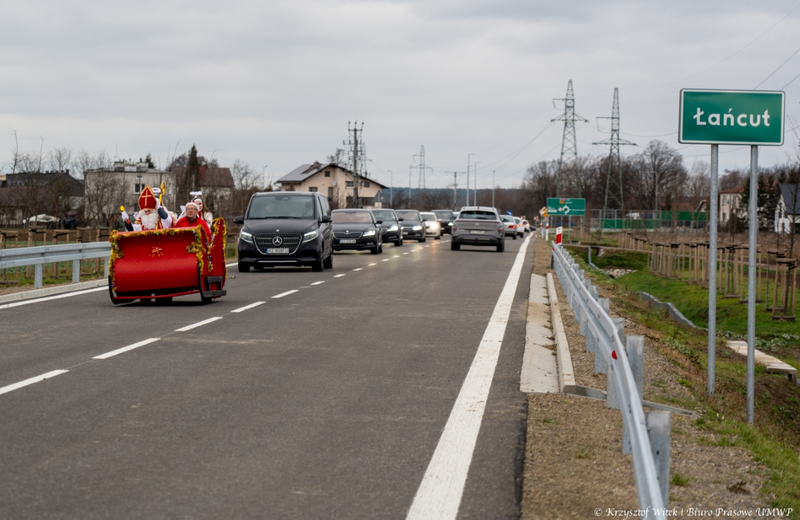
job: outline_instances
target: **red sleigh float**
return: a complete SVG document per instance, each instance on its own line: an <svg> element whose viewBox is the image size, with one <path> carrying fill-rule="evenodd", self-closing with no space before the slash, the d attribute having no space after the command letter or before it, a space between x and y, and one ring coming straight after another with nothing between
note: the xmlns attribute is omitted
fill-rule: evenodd
<svg viewBox="0 0 800 520"><path fill-rule="evenodd" d="M223 218L214 219L211 228L213 234L209 237L202 226L130 232L111 232L111 253L109 267L109 292L112 302L117 304L138 299L147 302L157 299L170 301L173 297L199 293L204 304L225 295L224 285L227 277L227 268L225 264L225 252L226 226Z"/></svg>

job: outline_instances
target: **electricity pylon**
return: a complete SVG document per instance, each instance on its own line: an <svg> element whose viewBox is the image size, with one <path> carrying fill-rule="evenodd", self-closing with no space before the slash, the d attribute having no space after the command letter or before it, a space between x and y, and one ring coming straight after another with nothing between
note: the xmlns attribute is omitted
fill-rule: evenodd
<svg viewBox="0 0 800 520"><path fill-rule="evenodd" d="M618 88L614 88L614 94L612 112L612 117L599 117L596 119L611 119L611 139L593 143L597 145L605 144L610 145L610 151L607 166L607 178L604 205L604 218L608 218L606 215L608 210L615 209L623 210L624 200L620 153L620 145L627 145L638 146L634 143L629 141L619 139L620 120Z"/></svg>
<svg viewBox="0 0 800 520"><path fill-rule="evenodd" d="M557 98L553 101L564 101L564 113L558 118L551 120L551 122L560 121L564 121L564 129L563 133L561 154L559 162L556 183L556 192L554 196L567 195L560 193L562 187L562 172L565 168L565 164L572 163L575 167L578 158L575 126L575 122L587 122L589 121L575 113L575 102L572 83L569 79L566 97L561 99Z"/></svg>

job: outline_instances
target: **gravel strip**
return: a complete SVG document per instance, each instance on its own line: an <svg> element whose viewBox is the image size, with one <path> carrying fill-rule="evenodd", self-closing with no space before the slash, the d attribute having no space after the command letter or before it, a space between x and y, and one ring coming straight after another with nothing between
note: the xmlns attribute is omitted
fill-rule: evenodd
<svg viewBox="0 0 800 520"><path fill-rule="evenodd" d="M638 509L630 455L621 454L622 419L619 411L606 408L605 402L561 394L530 394L521 515L523 519L596 518L625 515L621 511ZM671 446L671 478L669 506L675 508L679 517L692 517L690 509L748 511L754 519L758 508L768 506L772 497L762 492L768 473L742 448L717 445L726 443L720 436L701 430L693 418L672 413ZM659 341L659 335L625 318L626 335L645 335L645 399L662 402L683 408L692 407L694 402L676 360ZM578 384L606 390L606 375L594 373L594 355L585 352L585 339L580 334L572 312L564 302L560 306L573 361L575 377ZM542 240L536 238L534 272L543 275L550 271L550 246ZM556 277L556 286L561 303L566 301ZM610 291L601 289L601 296L610 297ZM612 316L618 318L612 303Z"/></svg>

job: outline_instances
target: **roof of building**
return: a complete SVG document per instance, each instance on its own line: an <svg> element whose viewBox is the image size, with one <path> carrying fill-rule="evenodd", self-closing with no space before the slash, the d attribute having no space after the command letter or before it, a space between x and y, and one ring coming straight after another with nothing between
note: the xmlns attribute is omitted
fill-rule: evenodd
<svg viewBox="0 0 800 520"><path fill-rule="evenodd" d="M301 183L318 173L328 168L337 168L342 170L351 175L353 172L346 168L336 163L330 163L322 164L317 161L312 164L304 164L293 170L276 181L276 183L295 184ZM364 179L382 188L387 187L369 177L364 177Z"/></svg>
<svg viewBox="0 0 800 520"><path fill-rule="evenodd" d="M800 214L800 184L796 184L780 183L780 189L781 195L787 208L787 213L794 215ZM794 204L794 208L792 208L793 202Z"/></svg>

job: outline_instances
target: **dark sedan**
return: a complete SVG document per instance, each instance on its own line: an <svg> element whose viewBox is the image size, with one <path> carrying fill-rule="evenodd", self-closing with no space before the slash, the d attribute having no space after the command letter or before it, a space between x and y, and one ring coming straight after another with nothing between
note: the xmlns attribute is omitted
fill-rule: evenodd
<svg viewBox="0 0 800 520"><path fill-rule="evenodd" d="M402 225L403 239L416 240L419 242L426 242L426 230L422 218L417 210L395 210L395 212L398 216Z"/></svg>
<svg viewBox="0 0 800 520"><path fill-rule="evenodd" d="M375 218L370 210L362 209L341 209L332 211L333 236L334 234L333 247L334 251L351 250L369 250L373 254L378 254L382 252L382 241L380 224L381 220Z"/></svg>
<svg viewBox="0 0 800 520"><path fill-rule="evenodd" d="M397 215L394 210L388 209L372 209L371 211L377 221L381 221L380 227L382 232L381 234L383 243L391 242L396 246L403 246L403 241L402 228Z"/></svg>

